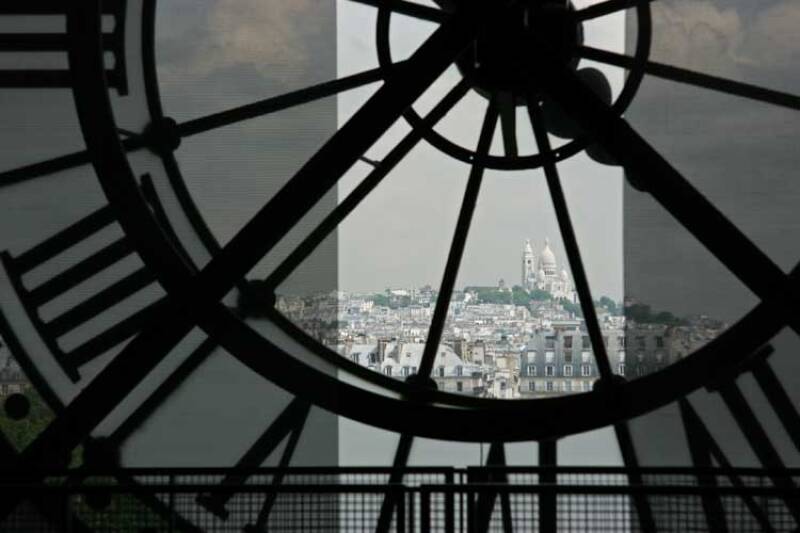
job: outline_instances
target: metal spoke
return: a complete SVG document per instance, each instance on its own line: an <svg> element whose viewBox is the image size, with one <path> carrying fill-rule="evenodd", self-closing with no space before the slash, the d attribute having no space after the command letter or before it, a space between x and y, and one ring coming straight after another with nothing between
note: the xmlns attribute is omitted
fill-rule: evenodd
<svg viewBox="0 0 800 533"><path fill-rule="evenodd" d="M404 471L407 467L414 440L413 436L404 432L400 436L393 461L392 470L388 483L389 486L396 485L403 482ZM376 528L376 533L389 533L393 515L397 506L397 500L393 495L387 494L382 503Z"/></svg>
<svg viewBox="0 0 800 533"><path fill-rule="evenodd" d="M647 60L644 67L646 73L664 79L746 98L796 110L800 110L800 96L774 90L728 79L697 72L674 66ZM609 51L581 45L578 49L578 55L583 58L628 69L634 68L636 60L632 57Z"/></svg>
<svg viewBox="0 0 800 533"><path fill-rule="evenodd" d="M194 326L186 311L192 307L199 313L225 294L339 178L357 159L446 68L474 36L480 18L468 9L441 26L417 51L398 74L385 83L369 100L256 216L194 279L188 279L173 288L185 299L180 307L168 300L149 325L122 350L106 367L22 453L16 467L22 469L41 468L57 460L61 453L72 449L125 398L130 391L148 375L163 358ZM85 36L88 47L100 21L90 15L94 6L88 3L74 9L83 16L71 19L75 31ZM0 502L0 517L6 516L14 507L19 498L11 497ZM103 64L96 57L92 62L75 64L93 72ZM284 218L275 217L277 213L287 213L286 205L297 208ZM87 97L78 103L90 102Z"/></svg>
<svg viewBox="0 0 800 533"><path fill-rule="evenodd" d="M214 300L222 298L233 285L244 277L337 182L344 174L400 116L444 71L473 38L480 20L475 12L467 10L457 14L437 29L402 67L395 68L395 73L359 110L260 210L232 239L199 274L198 285L204 287L205 297ZM198 297L191 289L181 295L191 302Z"/></svg>
<svg viewBox="0 0 800 533"><path fill-rule="evenodd" d="M262 116L316 100L328 97L384 79L386 72L383 68L376 68L338 79L332 80L309 87L224 111L187 121L179 124L178 129L181 137L185 137L198 134L246 120ZM394 66L401 68L404 62L399 62Z"/></svg>
<svg viewBox="0 0 800 533"><path fill-rule="evenodd" d="M277 96L194 119L178 124L177 133L183 138L297 106L376 82L384 79L386 71L376 68L338 79L332 80ZM83 150L48 160L0 173L0 188L50 174L89 164L91 160L88 151ZM128 152L148 147L148 139L143 134L131 134L122 141L123 148ZM397 62L398 69L405 62Z"/></svg>
<svg viewBox="0 0 800 533"><path fill-rule="evenodd" d="M550 157L545 157L543 164L543 168L569 263L574 279L589 336L600 375L603 380L610 380L613 373L609 360L595 308L582 259L555 161ZM542 112L536 99L530 98L528 106L530 117L540 154L551 154L552 152Z"/></svg>
<svg viewBox="0 0 800 533"><path fill-rule="evenodd" d="M557 101L604 149L631 172L642 177L644 188L737 277L767 304L780 306L793 329L800 332L800 321L797 316L798 290L787 275L654 149L622 118L606 105L572 73L551 62L546 58L541 59L548 67L547 75L542 77L550 97Z"/></svg>
<svg viewBox="0 0 800 533"><path fill-rule="evenodd" d="M89 164L91 160L89 152L85 150L67 154L41 162L28 165L4 172L0 172L0 189L21 182ZM128 151L144 148L145 144L141 136L125 138L122 142L123 147Z"/></svg>
<svg viewBox="0 0 800 533"><path fill-rule="evenodd" d="M498 96L498 104L500 116L505 156L510 157L516 157L518 154L518 149L516 131L516 112L515 97L514 93L504 92Z"/></svg>
<svg viewBox="0 0 800 533"><path fill-rule="evenodd" d="M420 377L426 378L430 376L438 349L450 304L451 298L477 201L484 172L484 166L481 161L488 155L498 118L497 102L493 100L489 105L486 112L476 151L477 157L472 167L468 181L442 280L418 373Z"/></svg>
<svg viewBox="0 0 800 533"><path fill-rule="evenodd" d="M284 281L356 207L368 196L397 165L418 143L423 137L426 131L443 118L468 91L470 87L467 80L463 80L445 96L424 119L419 127L415 128L380 162L370 162L375 168L301 243L265 280L266 286L273 290Z"/></svg>
<svg viewBox="0 0 800 533"><path fill-rule="evenodd" d="M578 20L583 21L589 20L609 15L621 11L636 7L641 4L651 2L654 0L607 0L607 1L592 5L576 12L575 15Z"/></svg>
<svg viewBox="0 0 800 533"><path fill-rule="evenodd" d="M379 8L386 7L394 12L412 17L439 23L446 21L450 15L442 10L408 1L402 0L349 0L357 3Z"/></svg>

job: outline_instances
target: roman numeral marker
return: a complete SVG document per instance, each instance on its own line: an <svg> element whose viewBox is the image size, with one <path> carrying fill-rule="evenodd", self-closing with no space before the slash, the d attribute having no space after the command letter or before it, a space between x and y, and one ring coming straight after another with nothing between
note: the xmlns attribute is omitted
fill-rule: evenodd
<svg viewBox="0 0 800 533"><path fill-rule="evenodd" d="M126 237L120 237L31 289L24 285L23 276L34 269L55 259L63 253L83 243L98 233L115 224L116 220L110 206L104 206L16 257L5 251L0 256L11 281L32 323L60 366L74 383L80 380L80 368L128 339L140 330L153 313L159 301L153 302L123 318L82 344L68 351L63 350L59 344L59 339L75 331L155 282L155 277L143 266L95 293L50 320L43 320L40 315L40 309L67 292L134 254L134 248Z"/></svg>
<svg viewBox="0 0 800 533"><path fill-rule="evenodd" d="M127 0L103 0L102 5L102 15L113 18L113 30L103 33L102 45L105 52L110 55L113 61L106 71L109 86L114 87L121 96L127 94L128 89L125 59L125 17L127 6ZM0 52L10 52L17 53L18 62L25 64L25 56L34 56L39 53L63 52L65 57L71 45L71 38L66 30L58 32L45 31L37 32L34 26L30 32L18 32L0 33ZM68 88L73 86L72 76L68 68L43 69L39 68L17 68L15 69L0 69L0 88ZM0 5L0 16L10 17L15 16L41 17L43 23L51 22L52 17L61 16L66 20L70 1L62 0L4 0Z"/></svg>

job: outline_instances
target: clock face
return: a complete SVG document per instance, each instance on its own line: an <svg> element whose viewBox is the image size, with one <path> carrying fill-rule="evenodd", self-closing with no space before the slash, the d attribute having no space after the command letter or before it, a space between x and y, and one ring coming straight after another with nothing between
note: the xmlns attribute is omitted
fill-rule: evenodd
<svg viewBox="0 0 800 533"><path fill-rule="evenodd" d="M416 438L469 442L544 441L613 426L626 464L636 460L627 421L679 400L724 370L736 368L791 321L785 312L795 295L792 279L632 127L636 99L648 77L700 88L786 110L799 108L794 95L658 62L651 57L654 35L650 2L515 2L509 7L397 2L390 8L359 1L353 11L330 2L298 7L209 5L206 31L217 39L187 58L167 35L156 46L157 24L167 8L131 0L70 6L67 10L13 4L0 12L31 28L11 50L57 54L0 76L12 120L27 121L14 107L30 109L55 127L21 131L28 149L8 154L0 180L3 206L20 215L4 243L0 331L5 345L42 399L26 409L44 429L6 449L7 458L33 465L47 455L66 463L69 452L84 442L87 463L97 447L113 449L125 465L276 465L338 462L339 450L329 442L341 416L395 434L390 455L393 466L407 465ZM628 187L656 201L762 302L728 328L713 329L676 358L631 372L631 330L596 311L589 265L561 171L569 167L627 178ZM461 172L442 244L437 286L420 321L422 342L375 341L375 362L345 351L337 311L331 316L319 294L338 288L337 237L348 247L348 219L369 223L362 213L390 179L424 166L449 169L418 182L436 192L457 171ZM559 394L500 394L503 373L494 366L490 395L485 364L443 347L469 292L459 285L459 272L481 216L481 196L529 176L546 196L562 272L549 244L523 257L522 283L529 307L536 290L557 295L540 347L532 340L516 354L506 387L517 391L558 365ZM337 8L344 15L339 24L372 47L364 56L338 58ZM249 45L260 22L284 29L260 48ZM210 512L223 515L226 499L202 502ZM6 402L7 413L26 415L24 403ZM505 462L501 443L488 454L493 463ZM396 211L427 221L413 204ZM376 219L373 239L389 238ZM690 406L681 404L683 418L695 422ZM268 79L261 97L249 94ZM233 79L247 88L231 92ZM605 34L616 25L616 41Z"/></svg>

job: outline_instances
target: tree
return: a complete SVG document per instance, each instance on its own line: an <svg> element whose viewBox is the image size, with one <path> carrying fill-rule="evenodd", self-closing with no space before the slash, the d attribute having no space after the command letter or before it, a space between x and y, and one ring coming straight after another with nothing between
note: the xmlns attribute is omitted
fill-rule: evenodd
<svg viewBox="0 0 800 533"><path fill-rule="evenodd" d="M599 299L598 304L599 306L605 308L610 314L615 315L619 315L619 309L617 303L607 296L603 296Z"/></svg>
<svg viewBox="0 0 800 533"><path fill-rule="evenodd" d="M547 290L535 289L530 292L530 299L534 301L548 301L553 299L551 294Z"/></svg>
<svg viewBox="0 0 800 533"><path fill-rule="evenodd" d="M369 297L369 300L373 302L374 305L385 307L389 307L389 297L383 294L375 293Z"/></svg>
<svg viewBox="0 0 800 533"><path fill-rule="evenodd" d="M580 305L570 301L565 298L558 299L558 301L564 309L577 317L582 317L582 309Z"/></svg>

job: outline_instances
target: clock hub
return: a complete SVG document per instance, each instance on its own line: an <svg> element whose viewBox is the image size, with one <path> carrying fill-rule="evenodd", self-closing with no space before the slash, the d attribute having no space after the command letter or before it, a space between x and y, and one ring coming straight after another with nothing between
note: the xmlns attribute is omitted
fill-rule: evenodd
<svg viewBox="0 0 800 533"><path fill-rule="evenodd" d="M511 7L499 23L482 28L478 36L457 61L458 70L472 83L474 89L487 98L497 92L509 92L520 96L533 91L538 92L536 58L540 54L546 54L573 69L577 67L576 49L582 43L583 35L581 23L574 15L574 9L571 4L562 0L524 0ZM522 105L525 101L518 97L517 104Z"/></svg>

